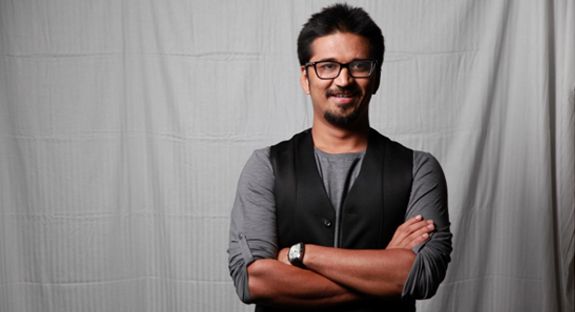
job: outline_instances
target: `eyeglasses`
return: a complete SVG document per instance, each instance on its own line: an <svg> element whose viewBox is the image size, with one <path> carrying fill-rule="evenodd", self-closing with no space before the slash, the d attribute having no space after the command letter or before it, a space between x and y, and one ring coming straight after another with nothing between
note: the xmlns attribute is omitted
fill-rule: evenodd
<svg viewBox="0 0 575 312"><path fill-rule="evenodd" d="M338 77L340 73L342 68L347 68L350 76L354 78L367 78L371 76L375 69L377 64L377 60L356 60L351 62L343 64L335 61L326 61L310 62L304 65L305 69L306 67L313 66L316 74L319 78L325 80L334 79Z"/></svg>

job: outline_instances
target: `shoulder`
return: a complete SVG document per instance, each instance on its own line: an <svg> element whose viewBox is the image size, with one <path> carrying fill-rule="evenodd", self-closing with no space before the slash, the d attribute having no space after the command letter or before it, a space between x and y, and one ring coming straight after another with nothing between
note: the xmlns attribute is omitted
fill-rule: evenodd
<svg viewBox="0 0 575 312"><path fill-rule="evenodd" d="M387 149L386 154L394 158L399 158L411 162L413 155L414 151L410 148L404 145L399 142L395 141L384 135L380 133L376 130L372 128L370 128L369 138L370 142L374 142L376 146L379 145L381 149L385 147Z"/></svg>
<svg viewBox="0 0 575 312"><path fill-rule="evenodd" d="M270 153L270 147L265 147L254 151L247 161L243 169L240 179L250 178L254 178L266 176L272 169L269 157Z"/></svg>
<svg viewBox="0 0 575 312"><path fill-rule="evenodd" d="M293 145L298 143L299 141L309 139L311 132L309 128L294 135L289 139L285 140L273 145L255 150L247 161L243 171L242 172L242 176L259 176L261 175L273 177L273 171L274 173L272 162L280 155L290 154L289 151Z"/></svg>
<svg viewBox="0 0 575 312"><path fill-rule="evenodd" d="M265 163L269 163L270 146L266 147L254 150L247 163L249 164L258 165L264 165Z"/></svg>
<svg viewBox="0 0 575 312"><path fill-rule="evenodd" d="M294 145L298 145L301 141L310 140L311 142L311 128L302 131L294 135L289 139L280 142L274 145L270 146L268 155L273 159L278 155L288 152Z"/></svg>
<svg viewBox="0 0 575 312"><path fill-rule="evenodd" d="M423 151L413 150L413 174L414 178L418 177L422 177L431 175L437 178L444 179L443 171L440 164L436 158L432 154Z"/></svg>

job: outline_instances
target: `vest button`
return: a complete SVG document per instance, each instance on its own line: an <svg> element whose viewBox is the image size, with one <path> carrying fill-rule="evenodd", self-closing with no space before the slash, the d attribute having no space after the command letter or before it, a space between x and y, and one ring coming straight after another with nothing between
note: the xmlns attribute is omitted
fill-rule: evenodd
<svg viewBox="0 0 575 312"><path fill-rule="evenodd" d="M331 220L324 218L322 221L325 227L329 227L328 228L332 226L332 224Z"/></svg>

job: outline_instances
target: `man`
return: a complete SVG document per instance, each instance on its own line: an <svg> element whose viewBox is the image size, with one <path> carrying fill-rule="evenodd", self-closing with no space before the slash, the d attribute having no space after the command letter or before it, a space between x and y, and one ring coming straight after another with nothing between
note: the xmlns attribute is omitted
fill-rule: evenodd
<svg viewBox="0 0 575 312"><path fill-rule="evenodd" d="M241 174L230 227L229 268L238 293L243 302L256 303L256 311L330 310L337 311L415 311L414 300L431 297L444 277L451 254L451 237L447 210L446 187L442 171L436 160L429 154L411 150L386 138L370 128L368 114L370 98L379 87L384 48L381 30L362 9L339 4L324 9L310 18L301 31L298 40L298 54L301 67L301 87L310 96L313 106L313 128L296 135L290 140L254 152Z"/></svg>

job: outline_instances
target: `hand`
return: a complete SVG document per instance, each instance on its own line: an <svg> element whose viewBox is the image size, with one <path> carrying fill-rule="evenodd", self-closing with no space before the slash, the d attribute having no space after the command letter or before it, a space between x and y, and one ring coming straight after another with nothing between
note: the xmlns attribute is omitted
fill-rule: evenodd
<svg viewBox="0 0 575 312"><path fill-rule="evenodd" d="M288 254L289 248L285 247L287 248L282 248L279 252L278 251L277 260L285 264L290 265L292 265L291 264L288 259Z"/></svg>
<svg viewBox="0 0 575 312"><path fill-rule="evenodd" d="M409 219L397 228L391 240L385 249L398 248L411 249L417 245L420 244L429 239L431 233L435 228L432 220L424 220L422 216L419 215Z"/></svg>

